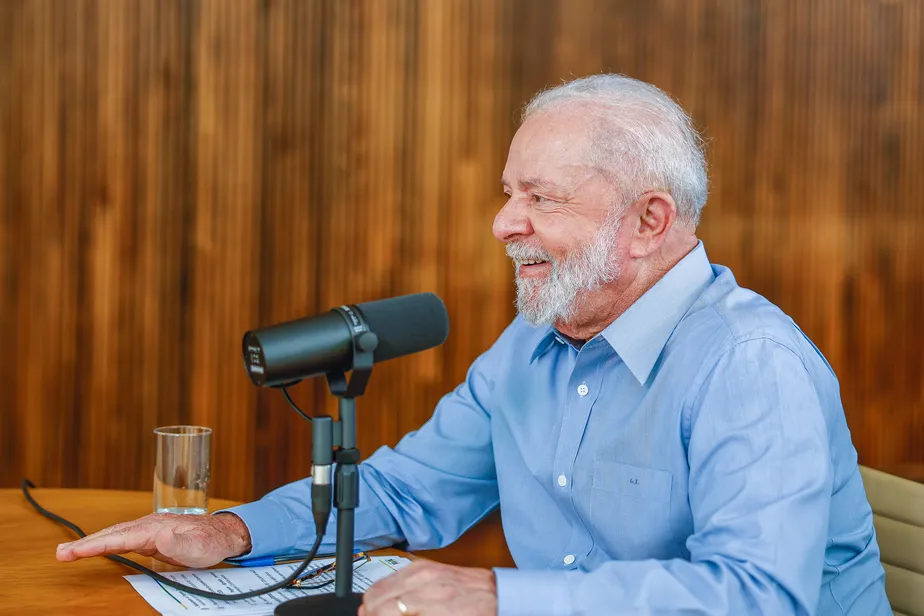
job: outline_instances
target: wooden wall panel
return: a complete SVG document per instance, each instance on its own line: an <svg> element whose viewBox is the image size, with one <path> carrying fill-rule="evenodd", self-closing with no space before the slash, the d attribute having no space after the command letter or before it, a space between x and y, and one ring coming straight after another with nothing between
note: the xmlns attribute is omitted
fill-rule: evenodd
<svg viewBox="0 0 924 616"><path fill-rule="evenodd" d="M359 446L366 455L418 426L513 317L512 271L489 227L503 200L498 181L521 105L538 89L571 77L602 71L622 72L652 82L670 92L690 111L710 142L711 196L700 231L713 261L731 266L742 283L764 294L794 317L826 354L841 378L845 407L862 463L924 480L924 318L924 203L924 4L916 0L494 0L190 0L8 0L0 3L0 324L6 343L0 361L0 479L9 487L26 475L41 485L150 489L154 426L196 422L214 427L214 494L243 500L307 473L311 432L275 393L251 387L240 358L239 339L245 330L353 303L410 292L435 291L447 302L452 326L446 346L379 366L359 410ZM439 554L450 561L486 564L508 562L494 519L482 532L480 552L464 545ZM312 413L334 412L322 380L296 387L294 397Z"/></svg>

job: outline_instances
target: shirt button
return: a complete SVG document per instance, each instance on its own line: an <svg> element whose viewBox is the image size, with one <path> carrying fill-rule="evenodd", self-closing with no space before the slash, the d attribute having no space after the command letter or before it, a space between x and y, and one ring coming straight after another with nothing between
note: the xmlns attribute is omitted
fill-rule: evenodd
<svg viewBox="0 0 924 616"><path fill-rule="evenodd" d="M575 560L575 556L570 554L564 557L563 561L565 565L571 565Z"/></svg>
<svg viewBox="0 0 924 616"><path fill-rule="evenodd" d="M586 396L589 392L589 389L586 383L582 383L578 386L577 390L578 394L582 397Z"/></svg>
<svg viewBox="0 0 924 616"><path fill-rule="evenodd" d="M567 484L567 479L565 475L561 474L558 478L558 485L564 488Z"/></svg>

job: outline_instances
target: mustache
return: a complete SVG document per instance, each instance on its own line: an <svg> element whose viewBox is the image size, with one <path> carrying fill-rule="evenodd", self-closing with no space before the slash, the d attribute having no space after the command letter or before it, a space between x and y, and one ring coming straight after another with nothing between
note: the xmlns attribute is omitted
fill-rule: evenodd
<svg viewBox="0 0 924 616"><path fill-rule="evenodd" d="M505 248L507 256L514 261L537 260L554 262L553 256L538 246L531 246L523 242L514 241L507 243Z"/></svg>

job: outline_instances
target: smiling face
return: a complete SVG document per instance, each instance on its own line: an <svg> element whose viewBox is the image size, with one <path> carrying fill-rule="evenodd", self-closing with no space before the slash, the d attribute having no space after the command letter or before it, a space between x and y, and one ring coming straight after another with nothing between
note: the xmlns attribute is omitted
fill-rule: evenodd
<svg viewBox="0 0 924 616"><path fill-rule="evenodd" d="M589 293L620 278L619 234L621 198L612 183L588 163L590 128L586 115L574 108L554 110L530 116L517 132L511 144L502 180L508 200L495 219L493 229L495 237L504 243L516 269L518 311L530 322L536 324L567 323Z"/></svg>

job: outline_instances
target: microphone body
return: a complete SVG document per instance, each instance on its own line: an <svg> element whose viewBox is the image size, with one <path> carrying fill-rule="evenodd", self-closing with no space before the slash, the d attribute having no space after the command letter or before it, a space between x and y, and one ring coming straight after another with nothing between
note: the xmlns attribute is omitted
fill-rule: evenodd
<svg viewBox="0 0 924 616"><path fill-rule="evenodd" d="M378 339L372 358L375 363L428 349L443 343L448 335L448 315L441 299L432 293L420 293L336 308L325 313L247 332L243 340L243 354L246 368L253 383L258 386L277 386L291 384L302 379L334 372L347 372L353 368L354 336L371 333Z"/></svg>
<svg viewBox="0 0 924 616"><path fill-rule="evenodd" d="M332 495L333 435L332 420L329 416L315 417L313 421L312 468L312 483L311 488L312 510L316 528L316 532L322 535L325 533L332 508Z"/></svg>

